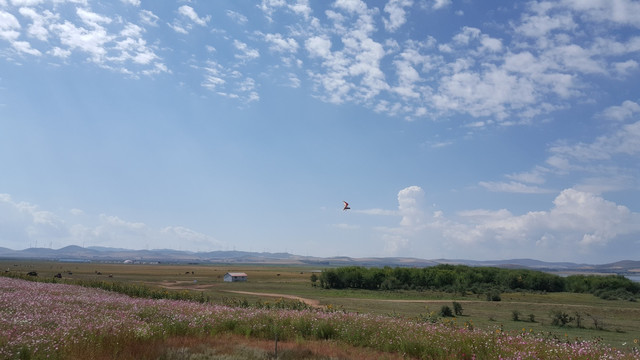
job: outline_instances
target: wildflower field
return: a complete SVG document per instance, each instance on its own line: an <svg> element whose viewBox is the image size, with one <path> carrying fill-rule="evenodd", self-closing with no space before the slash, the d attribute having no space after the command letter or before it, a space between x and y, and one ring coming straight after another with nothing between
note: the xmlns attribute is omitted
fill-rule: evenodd
<svg viewBox="0 0 640 360"><path fill-rule="evenodd" d="M277 336L281 341L296 342L304 346L305 342L322 341L333 344L337 343L365 351L375 350L408 358L431 359L640 359L640 352L637 346L617 350L597 341L562 341L526 331L505 332L498 329L475 329L471 326L387 316L307 309L299 310L247 308L177 300L135 298L114 292L74 285L35 282L0 277L0 359L49 358L57 359L78 358L125 358L125 349L133 344L151 346L176 337L185 337L204 342L208 339L233 334L248 338L273 339Z"/></svg>

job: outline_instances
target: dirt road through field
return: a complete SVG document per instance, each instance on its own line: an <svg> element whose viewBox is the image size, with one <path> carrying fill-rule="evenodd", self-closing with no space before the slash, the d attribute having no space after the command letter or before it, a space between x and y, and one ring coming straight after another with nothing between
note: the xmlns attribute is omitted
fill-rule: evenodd
<svg viewBox="0 0 640 360"><path fill-rule="evenodd" d="M310 306L317 308L321 308L324 307L320 305L318 300L299 297L299 296L283 294L252 292L244 291L226 290L222 291L228 292L247 295L261 296L281 298L296 300L300 301Z"/></svg>

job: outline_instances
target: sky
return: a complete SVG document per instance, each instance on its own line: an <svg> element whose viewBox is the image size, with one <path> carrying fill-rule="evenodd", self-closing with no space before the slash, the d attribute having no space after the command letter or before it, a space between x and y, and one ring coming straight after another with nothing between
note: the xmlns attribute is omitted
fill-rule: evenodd
<svg viewBox="0 0 640 360"><path fill-rule="evenodd" d="M402 257L490 260L519 258L599 264L640 257L640 0L499 1L495 0L260 0L178 1L0 0L0 246L17 250L32 247L61 248L70 245L141 249L174 249L201 252L221 250L284 252L305 256ZM343 200L352 208L343 212Z"/></svg>

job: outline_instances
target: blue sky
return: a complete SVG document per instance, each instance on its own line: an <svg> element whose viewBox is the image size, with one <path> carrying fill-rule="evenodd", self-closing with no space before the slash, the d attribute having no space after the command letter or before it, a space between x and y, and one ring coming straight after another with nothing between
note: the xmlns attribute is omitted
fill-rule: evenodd
<svg viewBox="0 0 640 360"><path fill-rule="evenodd" d="M144 249L167 248L198 251L235 250L281 252L317 256L407 256L425 258L509 259L514 258L600 263L636 258L640 252L640 1L625 0L493 1L479 0L179 1L0 0L0 246L15 249L77 245ZM342 200L350 202L350 211L342 211Z"/></svg>

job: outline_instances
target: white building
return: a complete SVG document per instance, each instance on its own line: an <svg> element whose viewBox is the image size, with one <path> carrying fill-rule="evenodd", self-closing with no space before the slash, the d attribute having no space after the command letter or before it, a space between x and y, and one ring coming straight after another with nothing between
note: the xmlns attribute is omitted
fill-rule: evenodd
<svg viewBox="0 0 640 360"><path fill-rule="evenodd" d="M243 272L229 272L224 275L224 281L226 282L230 282L247 281L247 274Z"/></svg>

